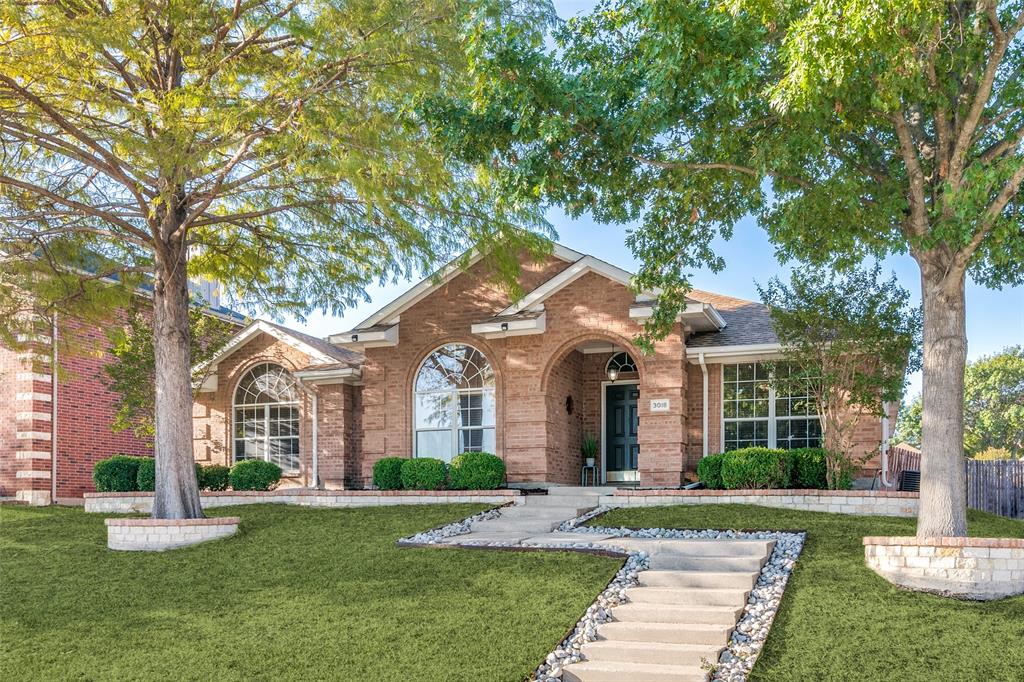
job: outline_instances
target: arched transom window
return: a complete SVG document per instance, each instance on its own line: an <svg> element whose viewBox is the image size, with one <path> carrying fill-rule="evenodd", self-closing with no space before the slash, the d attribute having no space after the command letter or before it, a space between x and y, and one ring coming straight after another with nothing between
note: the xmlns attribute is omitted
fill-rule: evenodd
<svg viewBox="0 0 1024 682"><path fill-rule="evenodd" d="M495 452L495 383L493 369L483 354L474 347L461 344L448 344L433 351L423 362L418 372L414 385L415 430L414 439L415 457L433 457L448 461L455 455L468 451Z"/></svg>
<svg viewBox="0 0 1024 682"><path fill-rule="evenodd" d="M270 363L262 363L251 368L240 380L234 396L234 460L261 459L275 463L286 473L296 473L299 469L299 393L295 379L281 366Z"/></svg>
<svg viewBox="0 0 1024 682"><path fill-rule="evenodd" d="M635 373L638 371L634 359L626 352L617 352L608 361L606 368L606 372L614 370L617 374L628 373Z"/></svg>

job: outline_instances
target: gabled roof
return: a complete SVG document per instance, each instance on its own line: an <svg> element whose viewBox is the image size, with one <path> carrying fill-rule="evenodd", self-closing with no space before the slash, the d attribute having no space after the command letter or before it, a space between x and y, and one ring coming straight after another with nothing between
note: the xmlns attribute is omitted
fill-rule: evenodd
<svg viewBox="0 0 1024 682"><path fill-rule="evenodd" d="M628 288L631 288L632 273L590 255L580 255L569 267L555 275L511 305L497 314L495 317L514 315L522 311L534 308L542 304L544 300L588 273L593 272L601 275Z"/></svg>
<svg viewBox="0 0 1024 682"><path fill-rule="evenodd" d="M319 338L264 320L256 320L237 333L221 350L217 355L205 364L215 366L261 333L266 333L293 347L309 356L311 365L333 365L342 364L348 367L357 367L361 365L362 355L353 351L337 347Z"/></svg>
<svg viewBox="0 0 1024 682"><path fill-rule="evenodd" d="M392 326L400 315L465 270L465 268L479 262L484 254L472 251L464 268L462 261L466 254L450 262L439 270L421 281L396 299L355 326L352 331L361 331L380 326ZM553 247L553 256L570 263L580 260L585 255L556 243Z"/></svg>

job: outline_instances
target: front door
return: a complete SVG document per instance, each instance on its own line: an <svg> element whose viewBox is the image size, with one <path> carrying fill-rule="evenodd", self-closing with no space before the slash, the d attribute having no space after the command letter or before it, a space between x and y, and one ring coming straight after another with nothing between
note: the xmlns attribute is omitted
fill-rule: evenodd
<svg viewBox="0 0 1024 682"><path fill-rule="evenodd" d="M639 420L638 407L639 390L637 385L612 385L606 387L605 461L606 481L638 481L638 456L639 452L638 433Z"/></svg>

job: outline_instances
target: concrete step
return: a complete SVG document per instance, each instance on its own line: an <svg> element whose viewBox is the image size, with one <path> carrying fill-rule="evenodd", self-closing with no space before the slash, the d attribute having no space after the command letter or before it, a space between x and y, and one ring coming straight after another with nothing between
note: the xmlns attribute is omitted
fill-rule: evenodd
<svg viewBox="0 0 1024 682"><path fill-rule="evenodd" d="M693 622L711 624L734 625L744 609L743 605L716 606L676 605L639 602L630 602L614 608L612 612L615 621L622 622L670 623Z"/></svg>
<svg viewBox="0 0 1024 682"><path fill-rule="evenodd" d="M525 518L534 517L546 517L557 518L561 521L573 518L589 510L589 507L565 506L557 506L535 507L528 505L509 508L503 511L501 516L506 518L521 517Z"/></svg>
<svg viewBox="0 0 1024 682"><path fill-rule="evenodd" d="M709 556L705 557L674 554L670 552L657 552L650 555L650 569L667 570L696 571L713 573L726 572L740 572L744 573L759 572L765 561L765 556Z"/></svg>
<svg viewBox="0 0 1024 682"><path fill-rule="evenodd" d="M708 678L708 672L697 666L664 665L629 662L625 663L607 662L583 662L566 666L563 672L563 679L567 682L620 682L627 679L631 682L705 682Z"/></svg>
<svg viewBox="0 0 1024 682"><path fill-rule="evenodd" d="M697 606L743 606L746 602L749 593L749 589L683 588L659 587L648 587L641 586L628 589L626 594L630 603L646 603L662 605Z"/></svg>
<svg viewBox="0 0 1024 682"><path fill-rule="evenodd" d="M707 557L767 557L774 548L774 541L756 540L694 540L672 539L622 538L618 541L621 546L637 551L644 551L652 555L669 554L680 556Z"/></svg>
<svg viewBox="0 0 1024 682"><path fill-rule="evenodd" d="M675 570L652 570L639 572L639 581L641 586L660 587L685 588L690 587L726 589L730 588L751 589L755 584L759 575L758 571L744 572L719 572Z"/></svg>
<svg viewBox="0 0 1024 682"><path fill-rule="evenodd" d="M609 641L651 642L720 646L725 647L735 625L695 623L653 623L619 622L613 621L599 625L597 631L599 637Z"/></svg>
<svg viewBox="0 0 1024 682"><path fill-rule="evenodd" d="M577 495L598 497L602 495L609 495L614 493L616 489L614 486L551 486L547 488L547 496Z"/></svg>
<svg viewBox="0 0 1024 682"><path fill-rule="evenodd" d="M551 532L561 524L561 520L541 519L515 519L510 518L481 521L472 525L472 533L521 533L525 536L539 535Z"/></svg>
<svg viewBox="0 0 1024 682"><path fill-rule="evenodd" d="M581 650L588 661L605 661L643 663L665 665L701 666L705 661L712 663L717 661L724 646L709 645L675 644L655 642L620 641L598 640L584 644Z"/></svg>
<svg viewBox="0 0 1024 682"><path fill-rule="evenodd" d="M532 536L524 540L524 544L538 544L549 545L562 544L585 543L589 544L612 536L592 533L564 532L553 532Z"/></svg>
<svg viewBox="0 0 1024 682"><path fill-rule="evenodd" d="M565 507L570 506L591 509L598 506L598 496L559 495L549 496L530 496L525 499L525 503L517 506L523 506L530 508Z"/></svg>

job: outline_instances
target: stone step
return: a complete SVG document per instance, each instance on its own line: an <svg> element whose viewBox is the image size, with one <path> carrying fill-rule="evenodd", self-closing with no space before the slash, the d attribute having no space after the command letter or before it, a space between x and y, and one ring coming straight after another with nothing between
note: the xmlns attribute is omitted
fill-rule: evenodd
<svg viewBox="0 0 1024 682"><path fill-rule="evenodd" d="M583 543L591 544L612 536L600 534L576 532L552 532L530 537L524 540L524 544L531 544L535 545L539 544L546 545Z"/></svg>
<svg viewBox="0 0 1024 682"><path fill-rule="evenodd" d="M599 497L602 495L609 495L614 493L616 489L614 486L588 486L584 487L578 486L551 486L547 488L547 496L554 496L575 495Z"/></svg>
<svg viewBox="0 0 1024 682"><path fill-rule="evenodd" d="M709 556L705 557L674 554L670 552L657 552L650 555L650 569L667 570L696 571L715 573L724 572L740 572L744 573L759 572L765 561L765 556Z"/></svg>
<svg viewBox="0 0 1024 682"><path fill-rule="evenodd" d="M597 496L557 495L555 496L533 496L527 497L523 505L516 505L528 508L566 507L570 506L591 509L599 505Z"/></svg>
<svg viewBox="0 0 1024 682"><path fill-rule="evenodd" d="M654 623L620 622L613 621L604 623L598 626L597 633L601 638L612 641L651 642L721 646L726 646L734 625L695 623Z"/></svg>
<svg viewBox="0 0 1024 682"><path fill-rule="evenodd" d="M637 663L631 662L624 663L606 662L584 662L565 666L562 679L568 682L620 682L627 679L631 682L705 682L708 678L708 672L697 666L665 665Z"/></svg>
<svg viewBox="0 0 1024 682"><path fill-rule="evenodd" d="M561 520L541 519L515 519L510 518L481 521L476 523L471 528L473 533L521 533L525 536L539 535L551 532L561 524Z"/></svg>
<svg viewBox="0 0 1024 682"><path fill-rule="evenodd" d="M527 505L514 507L503 510L501 517L506 518L521 517L525 518L536 517L544 517L557 518L560 522L569 519L574 518L587 511L589 511L590 507L560 506L535 507Z"/></svg>
<svg viewBox="0 0 1024 682"><path fill-rule="evenodd" d="M661 554L671 554L677 556L710 557L767 557L774 548L774 541L762 540L704 540L629 538L622 538L618 540L620 546L636 551L644 551L653 556Z"/></svg>
<svg viewBox="0 0 1024 682"><path fill-rule="evenodd" d="M755 585L760 573L756 571L746 572L722 572L675 570L652 570L639 572L639 581L641 586L684 588L690 587L726 589L731 588L750 589Z"/></svg>
<svg viewBox="0 0 1024 682"><path fill-rule="evenodd" d="M693 606L743 606L746 602L749 593L748 589L729 588L731 589L652 587L639 586L628 589L626 595L630 603L644 603L668 605Z"/></svg>
<svg viewBox="0 0 1024 682"><path fill-rule="evenodd" d="M734 625L743 611L744 605L713 606L659 604L643 602L631 602L615 607L612 612L615 621L622 622L670 623L693 622L712 624Z"/></svg>
<svg viewBox="0 0 1024 682"><path fill-rule="evenodd" d="M581 650L588 661L604 661L625 662L672 665L701 666L704 662L713 663L717 661L724 646L660 643L662 642L652 642L596 640L583 645Z"/></svg>

